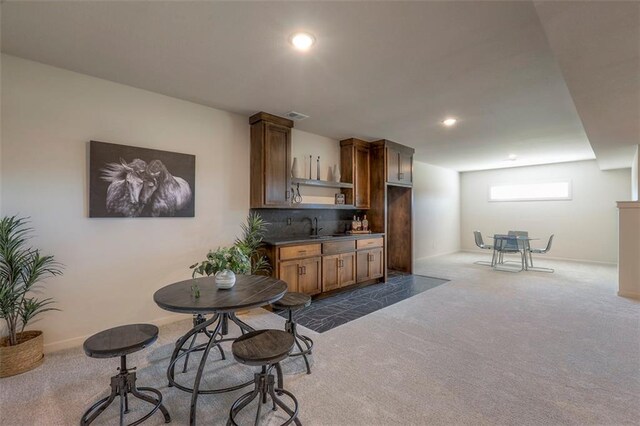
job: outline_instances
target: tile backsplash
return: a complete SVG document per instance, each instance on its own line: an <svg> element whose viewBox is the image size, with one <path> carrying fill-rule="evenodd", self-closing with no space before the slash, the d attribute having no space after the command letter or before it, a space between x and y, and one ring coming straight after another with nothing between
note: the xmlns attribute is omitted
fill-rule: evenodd
<svg viewBox="0 0 640 426"><path fill-rule="evenodd" d="M315 216L317 217L321 235L343 233L351 229L351 222L354 215L361 216L367 212L359 210L303 209L251 209L251 211L259 213L266 221L270 223L267 233L266 238L294 236L306 236L311 234L312 222Z"/></svg>

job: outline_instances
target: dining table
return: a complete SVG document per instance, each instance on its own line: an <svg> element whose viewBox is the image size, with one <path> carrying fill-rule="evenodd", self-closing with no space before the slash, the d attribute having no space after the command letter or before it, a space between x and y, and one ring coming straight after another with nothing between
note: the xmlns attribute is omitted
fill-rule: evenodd
<svg viewBox="0 0 640 426"><path fill-rule="evenodd" d="M539 240L539 238L531 237L525 235L503 234L494 234L493 239L494 239L492 265L496 270L499 264L504 264L504 262L499 262L499 260L501 253L507 252L515 253L515 251L521 253L521 268L515 272L520 272L529 268L530 244L531 241Z"/></svg>
<svg viewBox="0 0 640 426"><path fill-rule="evenodd" d="M211 350L215 347L220 351L221 357L225 359L224 350L220 344L235 339L227 337L229 321L235 323L242 333L254 331L253 327L238 318L236 314L240 310L245 310L268 305L282 298L287 291L287 284L283 281L270 277L255 275L242 275L238 274L234 287L227 289L219 289L216 285L214 276L195 278L174 283L161 288L154 293L153 300L161 309L171 312L193 315L193 327L176 342L167 370L169 386L191 393L190 425L195 425L198 396L202 394L216 394L238 390L253 383L253 379L232 386L207 389L200 389L203 373ZM189 355L195 352L203 352L192 387L175 380L175 368L178 361L185 358L183 372L186 372ZM208 341L195 345L196 337L202 334L206 335Z"/></svg>

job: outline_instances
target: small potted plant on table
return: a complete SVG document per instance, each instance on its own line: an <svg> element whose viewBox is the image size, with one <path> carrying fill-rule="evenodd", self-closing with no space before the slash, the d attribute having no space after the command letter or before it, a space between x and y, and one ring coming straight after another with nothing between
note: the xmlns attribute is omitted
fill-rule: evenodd
<svg viewBox="0 0 640 426"><path fill-rule="evenodd" d="M41 254L39 250L28 246L31 230L27 225L27 219L14 216L0 219L0 319L4 319L7 325L8 335L0 339L0 377L6 377L22 373L37 367L43 360L43 332L34 330L25 331L25 327L36 316L47 311L58 310L50 306L54 301L50 298L39 299L31 295L41 287L42 280L52 276L61 275L61 265L54 260L53 256Z"/></svg>
<svg viewBox="0 0 640 426"><path fill-rule="evenodd" d="M250 213L245 223L241 225L242 229L242 236L236 239L235 244L230 247L222 247L208 253L204 261L191 265L192 277L216 275L217 280L219 288L229 288L234 284L227 284L235 281L235 274L264 274L269 272L270 268L268 260L261 251L264 237L268 223L264 221L258 213ZM193 288L194 296L199 295L199 289Z"/></svg>

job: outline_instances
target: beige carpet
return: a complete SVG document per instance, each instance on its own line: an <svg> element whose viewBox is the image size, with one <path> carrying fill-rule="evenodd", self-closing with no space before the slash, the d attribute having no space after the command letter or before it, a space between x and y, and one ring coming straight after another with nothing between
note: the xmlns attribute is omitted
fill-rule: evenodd
<svg viewBox="0 0 640 426"><path fill-rule="evenodd" d="M556 267L556 274L530 272L515 274L495 271L472 263L479 255L463 253L418 262L416 273L451 279L450 282L322 334L306 331L316 342L312 376L305 375L301 361L285 363L285 385L301 402L301 420L308 425L530 424L637 424L640 417L640 302L616 297L616 268L611 266L554 261L541 262L541 266ZM0 425L76 425L84 409L107 391L108 379L115 371L117 361L88 359L77 349L49 355L42 367L23 375L0 380ZM190 395L166 386L165 369L175 339L190 326L188 320L161 328L161 338L153 347L131 358L131 365L138 365L139 385L157 386L163 393L174 424L188 424ZM198 413L199 425L224 424L230 403L244 391L200 397ZM210 387L251 376L250 368L218 361L211 363L205 380ZM256 327L281 327L284 319L262 310L255 310L245 319ZM115 424L118 409L114 406L93 424ZM161 415L156 415L145 424L163 424ZM277 424L277 418L268 417L265 424ZM186 373L186 383L194 373Z"/></svg>

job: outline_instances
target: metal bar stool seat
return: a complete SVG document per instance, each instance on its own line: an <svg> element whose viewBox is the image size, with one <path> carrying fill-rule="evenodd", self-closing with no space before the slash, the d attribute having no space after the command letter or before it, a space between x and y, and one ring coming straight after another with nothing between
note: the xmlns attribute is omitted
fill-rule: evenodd
<svg viewBox="0 0 640 426"><path fill-rule="evenodd" d="M288 318L285 324L285 330L293 335L295 339L295 343L299 351L290 354L291 357L298 356L303 356L307 370L307 374L311 374L310 365L307 356L312 354L313 340L307 336L301 335L297 332L297 325L294 319L293 311L302 309L311 305L311 296L302 293L292 292L287 292L282 298L272 304L275 309L288 311Z"/></svg>
<svg viewBox="0 0 640 426"><path fill-rule="evenodd" d="M301 425L298 415L299 404L294 395L283 388L283 374L279 363L288 357L294 346L294 336L286 331L276 330L257 330L238 337L232 344L232 352L235 359L240 363L251 366L260 366L262 370L254 375L255 389L244 394L234 402L230 410L227 425L239 426L235 419L240 411L249 405L254 399L258 398L258 406L254 425L259 425L262 405L267 403L267 398L270 397L272 401L272 410L276 411L278 407L282 408L289 416L282 426L292 424ZM293 402L293 409L286 405L278 396L285 395ZM277 388L275 384L275 378L271 372L275 368L277 376Z"/></svg>
<svg viewBox="0 0 640 426"><path fill-rule="evenodd" d="M162 403L162 393L156 389L149 387L136 387L135 367L128 369L126 362L127 355L138 351L150 345L156 341L158 336L158 327L148 324L131 324L105 330L94 335L85 340L83 347L87 356L95 358L107 358L120 357L121 363L118 374L111 378L111 391L110 395L98 401L85 411L80 422L81 426L90 424L115 400L116 396L120 396L120 426L124 425L125 414L129 413L129 394L136 398L152 404L153 408L146 414L137 420L129 424L129 426L137 425L148 419L159 409L162 413L167 424L171 421L171 417ZM153 397L142 392L152 393Z"/></svg>

